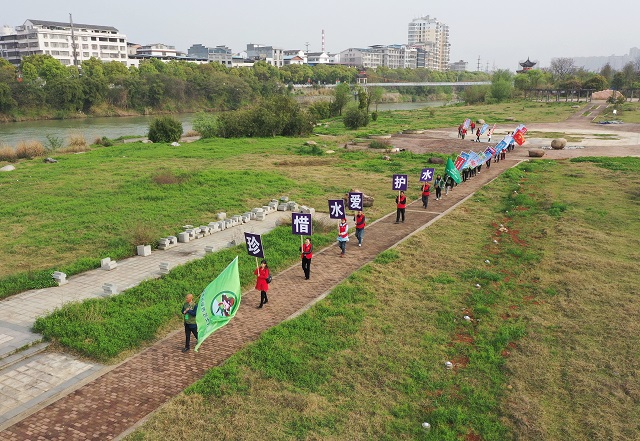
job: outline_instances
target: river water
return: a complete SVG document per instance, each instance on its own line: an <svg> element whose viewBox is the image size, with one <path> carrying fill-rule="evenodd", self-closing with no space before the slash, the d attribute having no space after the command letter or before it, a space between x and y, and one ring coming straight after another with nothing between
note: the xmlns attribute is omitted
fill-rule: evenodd
<svg viewBox="0 0 640 441"><path fill-rule="evenodd" d="M65 144L70 136L82 135L89 144L93 143L96 138L106 137L112 139L124 136L133 136L146 137L150 122L157 116L136 116L134 117L104 117L58 120L47 120L7 123L0 123L0 145L7 145L15 147L20 141L36 140L42 142L45 147L48 143L47 136L62 139ZM378 111L393 110L410 110L443 105L441 101L428 102L384 103L378 105ZM174 117L182 122L185 133L192 129L192 122L195 114L175 114ZM371 110L375 109L375 105L371 105Z"/></svg>

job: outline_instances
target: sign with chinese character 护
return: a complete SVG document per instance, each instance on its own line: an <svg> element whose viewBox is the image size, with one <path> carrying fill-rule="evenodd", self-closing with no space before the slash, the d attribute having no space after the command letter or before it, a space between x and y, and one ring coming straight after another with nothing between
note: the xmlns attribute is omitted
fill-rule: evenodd
<svg viewBox="0 0 640 441"><path fill-rule="evenodd" d="M408 175L406 175L394 174L393 176L392 189L398 191L406 191L408 187Z"/></svg>
<svg viewBox="0 0 640 441"><path fill-rule="evenodd" d="M244 233L248 254L255 257L264 258L264 252L261 240L261 236L257 234L248 233Z"/></svg>
<svg viewBox="0 0 640 441"><path fill-rule="evenodd" d="M342 219L346 217L345 210L345 205L344 200L340 199L341 200L328 200L330 219Z"/></svg>
<svg viewBox="0 0 640 441"><path fill-rule="evenodd" d="M312 235L312 214L296 213L292 213L292 234L297 235Z"/></svg>
<svg viewBox="0 0 640 441"><path fill-rule="evenodd" d="M355 192L349 192L348 195L348 202L349 210L361 211L363 208L363 193Z"/></svg>
<svg viewBox="0 0 640 441"><path fill-rule="evenodd" d="M425 182L432 181L435 169L433 168L424 168L421 173L420 182Z"/></svg>

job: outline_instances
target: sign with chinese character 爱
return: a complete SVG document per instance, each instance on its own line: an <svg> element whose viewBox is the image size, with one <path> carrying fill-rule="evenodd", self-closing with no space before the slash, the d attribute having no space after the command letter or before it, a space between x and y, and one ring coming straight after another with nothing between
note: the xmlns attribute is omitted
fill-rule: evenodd
<svg viewBox="0 0 640 441"><path fill-rule="evenodd" d="M328 200L330 219L342 219L346 217L345 206L344 200L340 199L341 200Z"/></svg>
<svg viewBox="0 0 640 441"><path fill-rule="evenodd" d="M348 202L349 210L361 211L363 208L363 193L355 192L349 192L348 195Z"/></svg>
<svg viewBox="0 0 640 441"><path fill-rule="evenodd" d="M408 187L408 175L394 174L393 176L392 189L398 191L406 191Z"/></svg>
<svg viewBox="0 0 640 441"><path fill-rule="evenodd" d="M261 236L257 234L248 233L244 233L248 254L255 257L264 258L264 252L261 240Z"/></svg>
<svg viewBox="0 0 640 441"><path fill-rule="evenodd" d="M292 234L297 235L312 235L312 214L296 213L292 213Z"/></svg>

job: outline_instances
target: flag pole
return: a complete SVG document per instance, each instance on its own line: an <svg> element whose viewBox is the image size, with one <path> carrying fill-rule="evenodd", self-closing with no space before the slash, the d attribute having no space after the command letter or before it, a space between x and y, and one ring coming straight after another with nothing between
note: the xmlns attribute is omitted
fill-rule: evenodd
<svg viewBox="0 0 640 441"><path fill-rule="evenodd" d="M257 256L255 257L256 263L256 267L258 270L259 266L258 262L258 258Z"/></svg>

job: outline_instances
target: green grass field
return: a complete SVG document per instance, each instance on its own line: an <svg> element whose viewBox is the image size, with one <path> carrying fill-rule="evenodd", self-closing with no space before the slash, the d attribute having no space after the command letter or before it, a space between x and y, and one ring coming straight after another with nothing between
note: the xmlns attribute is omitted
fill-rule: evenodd
<svg viewBox="0 0 640 441"><path fill-rule="evenodd" d="M535 161L510 170L444 218L359 270L304 315L275 327L170 402L127 439L146 440L210 439L213 434L220 439L427 440L563 440L636 439L640 436L638 369L640 365L637 288L640 277L640 223L637 216L640 199L640 159L586 159L569 162ZM422 429L424 420L433 426L429 432ZM452 361L454 369L445 369L445 361Z"/></svg>

